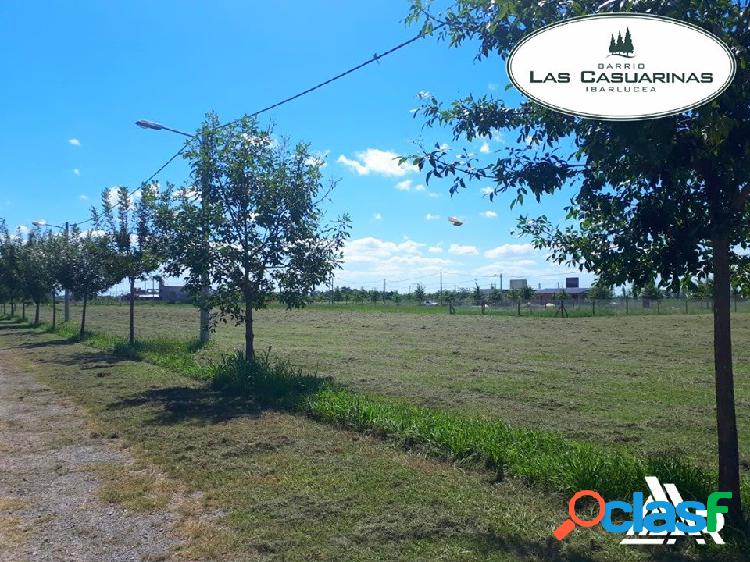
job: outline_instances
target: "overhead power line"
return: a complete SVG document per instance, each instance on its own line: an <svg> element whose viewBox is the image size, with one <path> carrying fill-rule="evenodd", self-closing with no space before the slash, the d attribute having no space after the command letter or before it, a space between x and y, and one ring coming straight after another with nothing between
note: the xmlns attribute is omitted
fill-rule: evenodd
<svg viewBox="0 0 750 562"><path fill-rule="evenodd" d="M286 104L300 98L349 75L367 66L379 61L383 58L394 53L407 46L425 37L429 33L421 32L420 33L379 54L375 53L372 57L363 62L317 84L300 92L265 107L250 114L249 117L254 117ZM154 180L158 175L176 159L184 153L188 146L190 141L188 139L179 150L168 159L153 173L144 181L140 184L147 184ZM241 119L235 119L219 126L218 128L225 128L237 123ZM93 220L90 218L86 220L74 223L73 224L80 225L85 224ZM431 33L438 30L447 24L443 23L434 27ZM138 188L134 188L131 193L135 192Z"/></svg>

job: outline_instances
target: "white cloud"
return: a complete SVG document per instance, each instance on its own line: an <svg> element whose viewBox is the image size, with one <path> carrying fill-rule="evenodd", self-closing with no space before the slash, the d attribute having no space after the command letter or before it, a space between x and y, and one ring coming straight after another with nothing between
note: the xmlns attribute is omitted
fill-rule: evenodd
<svg viewBox="0 0 750 562"><path fill-rule="evenodd" d="M68 141L69 144L75 146L81 146L79 139L75 138L70 138Z"/></svg>
<svg viewBox="0 0 750 562"><path fill-rule="evenodd" d="M522 244L504 244L484 252L484 256L491 259L496 259L502 257L530 256L536 251L531 243L524 243Z"/></svg>
<svg viewBox="0 0 750 562"><path fill-rule="evenodd" d="M412 182L413 183L411 179L407 179L397 183L394 187L398 190L403 191L407 191L411 190L412 186Z"/></svg>
<svg viewBox="0 0 750 562"><path fill-rule="evenodd" d="M348 241L344 248L344 259L343 270L336 273L336 285L371 288L381 287L384 277L388 282L388 287L406 291L409 283L420 282L437 287L441 270L447 275L451 272L458 274L461 270L460 263L433 255L427 255L424 250L433 254L425 244L408 239L398 242L393 242L373 237L367 237Z"/></svg>
<svg viewBox="0 0 750 562"><path fill-rule="evenodd" d="M425 215L425 219L429 221L439 220L441 218L440 215L430 214L432 213L428 213Z"/></svg>
<svg viewBox="0 0 750 562"><path fill-rule="evenodd" d="M487 211L481 212L480 215L486 218L495 218L497 217L497 213L495 211L489 210Z"/></svg>
<svg viewBox="0 0 750 562"><path fill-rule="evenodd" d="M484 142L481 147L480 146L479 152L485 154L490 152L490 147L488 143L486 142Z"/></svg>
<svg viewBox="0 0 750 562"><path fill-rule="evenodd" d="M403 164L399 164L398 160L399 156L395 152L382 150L373 148L369 148L364 151L356 152L355 159L351 159L342 154L338 157L337 162L342 164L352 169L359 175L377 174L392 177L400 177L418 171L417 166L407 162Z"/></svg>
<svg viewBox="0 0 750 562"><path fill-rule="evenodd" d="M359 239L351 240L346 243L344 250L345 261L350 262L371 262L397 254L404 253L409 254L413 254L417 253L419 248L425 246L412 240L406 240L400 243L396 243L382 240L374 237L365 237Z"/></svg>
<svg viewBox="0 0 750 562"><path fill-rule="evenodd" d="M494 83L489 83L488 86L488 90L493 91L494 91L498 90L499 86L498 84Z"/></svg>
<svg viewBox="0 0 750 562"><path fill-rule="evenodd" d="M24 225L19 225L16 230L19 234L24 235L29 233L30 229L28 226Z"/></svg>
<svg viewBox="0 0 750 562"><path fill-rule="evenodd" d="M485 188L481 188L481 191L482 195L487 196L488 196L494 193L494 189L491 187L483 187Z"/></svg>
<svg viewBox="0 0 750 562"><path fill-rule="evenodd" d="M378 220L382 220L382 214L378 212L377 212L373 214L373 219Z"/></svg>
<svg viewBox="0 0 750 562"><path fill-rule="evenodd" d="M87 195L83 194L82 194L78 196L81 201L87 201L89 199Z"/></svg>
<svg viewBox="0 0 750 562"><path fill-rule="evenodd" d="M479 251L477 247L470 245L451 244L448 250L449 253L459 255L478 255Z"/></svg>
<svg viewBox="0 0 750 562"><path fill-rule="evenodd" d="M440 194L434 192L430 192L426 195L431 198L439 198L440 196Z"/></svg>
<svg viewBox="0 0 750 562"><path fill-rule="evenodd" d="M80 170L78 168L74 168L72 171L73 174L77 176L80 176Z"/></svg>
<svg viewBox="0 0 750 562"><path fill-rule="evenodd" d="M421 192L426 191L426 187L422 184L416 184L418 185L414 186L415 191L419 191Z"/></svg>
<svg viewBox="0 0 750 562"><path fill-rule="evenodd" d="M441 245L433 245L428 248L428 252L433 253L442 253L443 251L443 249Z"/></svg>

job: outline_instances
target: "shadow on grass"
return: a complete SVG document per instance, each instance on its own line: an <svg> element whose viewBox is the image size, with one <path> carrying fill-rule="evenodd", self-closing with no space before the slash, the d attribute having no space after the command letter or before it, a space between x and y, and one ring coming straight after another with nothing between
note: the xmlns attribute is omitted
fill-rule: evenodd
<svg viewBox="0 0 750 562"><path fill-rule="evenodd" d="M247 417L258 417L263 409L257 401L251 398L230 396L202 385L197 387L178 386L151 390L119 401L109 405L106 410L117 410L145 406L150 406L159 411L151 418L151 423L157 425L171 425L184 423L205 424L223 423L236 418Z"/></svg>

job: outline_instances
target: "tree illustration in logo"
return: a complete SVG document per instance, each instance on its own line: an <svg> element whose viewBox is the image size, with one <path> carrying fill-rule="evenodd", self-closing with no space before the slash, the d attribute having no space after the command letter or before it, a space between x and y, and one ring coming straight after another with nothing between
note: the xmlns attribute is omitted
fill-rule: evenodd
<svg viewBox="0 0 750 562"><path fill-rule="evenodd" d="M626 33L624 39L621 32L618 32L618 36L616 40L612 34L609 48L609 54L628 58L632 58L634 52L634 48L629 28L626 28Z"/></svg>

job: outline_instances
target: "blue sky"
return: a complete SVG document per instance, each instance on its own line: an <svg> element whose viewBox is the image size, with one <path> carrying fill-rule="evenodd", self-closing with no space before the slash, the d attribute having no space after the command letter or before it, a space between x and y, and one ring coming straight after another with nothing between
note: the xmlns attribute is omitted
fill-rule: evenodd
<svg viewBox="0 0 750 562"><path fill-rule="evenodd" d="M4 109L0 151L0 213L12 229L42 218L52 224L85 219L102 190L117 185L137 186L181 146L181 138L172 133L141 130L132 123L144 117L187 131L197 127L206 111L214 110L224 121L257 110L331 76L414 35L419 29L403 24L409 3L395 0L375 4L345 1L226 2L170 1L91 2L45 3L0 3L0 71L4 79L0 102ZM344 270L337 275L337 284L371 287L407 288L421 281L429 289L437 288L441 270L446 287L497 284L500 278L527 277L532 285L557 286L569 269L545 263L544 255L510 234L518 214L546 214L558 220L569 195L563 194L510 211L507 196L491 202L480 192L487 185L477 184L451 198L447 183L425 183L423 173L396 166L392 155L414 153L417 141L455 145L448 130L427 129L409 111L419 106L418 93L426 90L445 100L489 93L514 102L519 94L504 91L508 80L500 57L476 62L474 44L454 49L429 37L327 87L264 115L264 123L274 123L277 133L308 142L327 159L326 176L339 180L329 213L348 212L354 220ZM504 137L473 143L469 149L488 159L517 139ZM158 177L181 185L187 178L187 165L177 160ZM447 215L460 216L466 223L458 229L447 222Z"/></svg>

